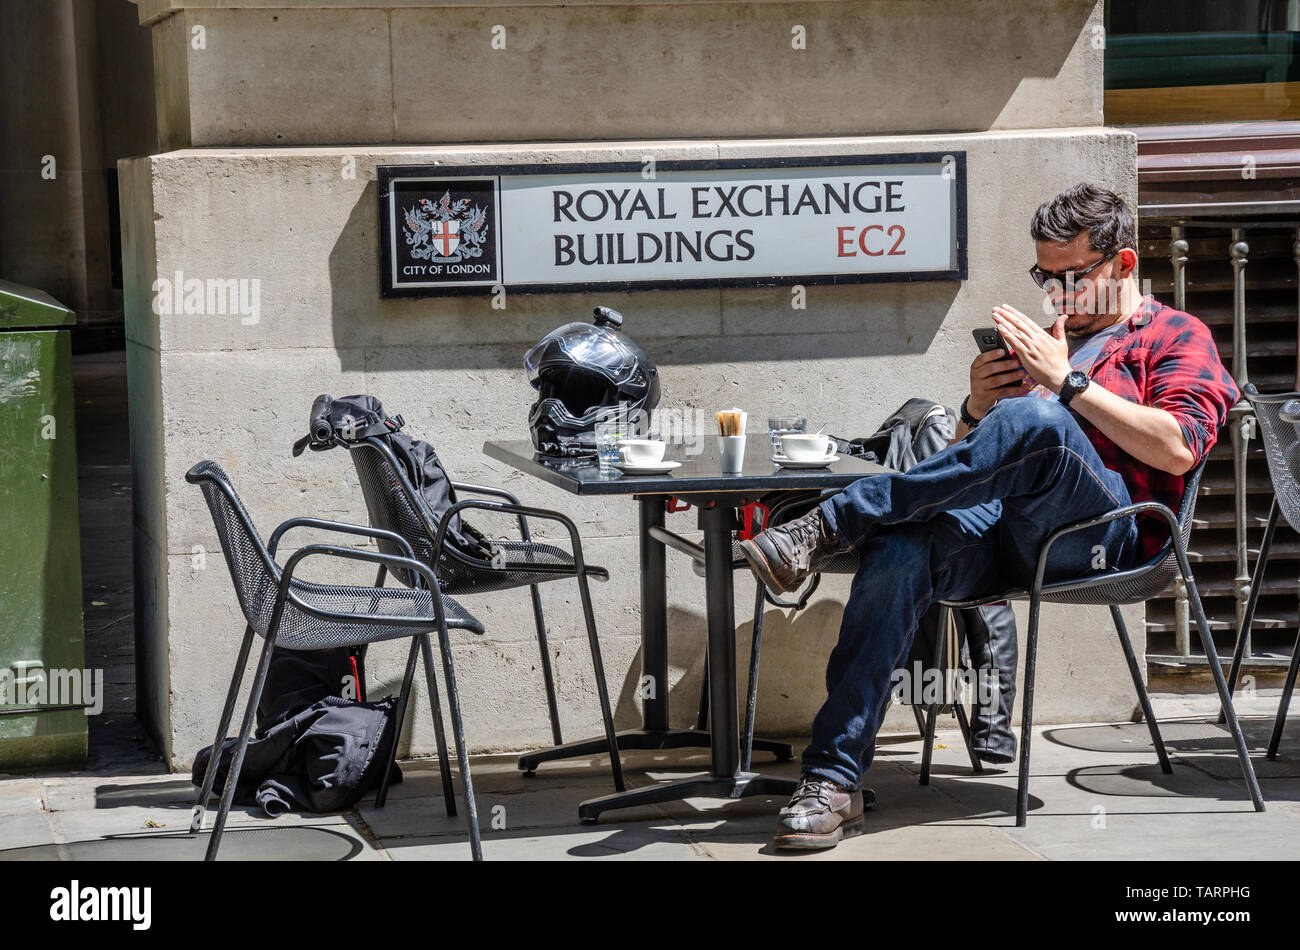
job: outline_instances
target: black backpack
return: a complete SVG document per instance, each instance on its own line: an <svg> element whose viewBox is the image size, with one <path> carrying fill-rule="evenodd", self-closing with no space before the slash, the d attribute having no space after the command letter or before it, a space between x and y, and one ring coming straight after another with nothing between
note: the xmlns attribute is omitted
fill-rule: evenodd
<svg viewBox="0 0 1300 950"><path fill-rule="evenodd" d="M378 398L371 395L353 395L335 398L323 393L314 400L309 417L308 434L293 444L293 456L298 457L308 447L318 452L376 437L384 441L427 508L434 533L457 497L448 473L431 445L400 432L405 424L401 415L389 416ZM297 654L277 648L271 662L263 700L259 705L259 726L282 721L326 696L340 696L344 699L365 701L365 646ZM454 513L447 528L446 542L467 557L491 561L491 541ZM443 584L455 579L461 566L442 556L436 568ZM431 561L435 553L415 545L416 557Z"/></svg>
<svg viewBox="0 0 1300 950"><path fill-rule="evenodd" d="M434 532L439 528L445 512L458 501L450 477L431 445L400 432L405 424L401 415L388 416L378 398L370 395L353 395L336 398L323 394L314 401L309 420L309 433L293 445L293 454L298 457L307 446L316 451L324 451L341 444L356 444L373 436L382 439L389 447L427 508ZM492 560L491 542L457 514L452 514L445 538L449 545L468 557L480 560Z"/></svg>
<svg viewBox="0 0 1300 950"><path fill-rule="evenodd" d="M946 447L956 431L959 417L951 410L938 403L923 398L912 398L887 418L873 434L864 438L845 440L832 436L839 452L855 457L864 458L898 471L907 471L919 462Z"/></svg>
<svg viewBox="0 0 1300 950"><path fill-rule="evenodd" d="M380 784L384 766L391 757L397 730L394 698L388 697L373 704L327 696L262 728L250 739L233 800L242 805L260 805L268 817L275 817L287 811L328 812L351 809L363 795ZM224 738L218 749L217 788L224 786L238 742L237 737ZM196 753L191 776L193 784L200 787L213 750L209 746ZM390 781L394 785L401 781L401 773L394 764Z"/></svg>

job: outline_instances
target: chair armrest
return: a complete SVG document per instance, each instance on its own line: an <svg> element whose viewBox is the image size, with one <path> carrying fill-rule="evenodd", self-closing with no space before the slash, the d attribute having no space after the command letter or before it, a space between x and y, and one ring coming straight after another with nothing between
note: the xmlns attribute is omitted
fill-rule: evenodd
<svg viewBox="0 0 1300 950"><path fill-rule="evenodd" d="M268 544L268 552L273 559L280 540L285 533L296 527L308 527L316 529L389 540L398 545L408 558L414 558L414 552L408 541L399 534L379 528L329 521L306 517L297 517L286 520L273 531Z"/></svg>
<svg viewBox="0 0 1300 950"><path fill-rule="evenodd" d="M463 510L474 508L516 514L522 522L525 517L558 522L564 526L570 535L575 569L579 578L585 578L587 569L582 553L581 541L575 524L566 516L556 511L513 504L487 502L470 499L453 504L443 514L436 532L434 550L446 553L454 559L479 568L502 570L489 562L471 558L445 545L445 537L451 516ZM528 568L543 573L571 574L568 569L554 570L538 565L533 565ZM524 540L531 540L525 535Z"/></svg>
<svg viewBox="0 0 1300 950"><path fill-rule="evenodd" d="M1166 506L1157 502L1143 502L1112 510L1104 514L1065 525L1052 532L1044 542L1038 557L1034 589L1041 590L1044 579L1047 559L1051 546L1063 536L1137 514L1150 513L1159 515L1167 521L1171 531L1171 540L1179 537L1179 525L1172 511ZM1186 557L1179 551L1180 562Z"/></svg>
<svg viewBox="0 0 1300 950"><path fill-rule="evenodd" d="M508 504L516 506L520 505L518 498L508 491L467 483L452 481L451 485L454 490L467 493L483 495L505 499ZM526 542L532 541L526 520L523 515L518 515L518 521L521 540Z"/></svg>
<svg viewBox="0 0 1300 950"><path fill-rule="evenodd" d="M451 486L457 491L503 498L508 503L514 505L520 505L518 498L509 492L504 490L462 482L452 481Z"/></svg>
<svg viewBox="0 0 1300 950"><path fill-rule="evenodd" d="M446 621L440 588L434 572L430 567L415 559L331 545L315 544L300 549L289 558L282 572L271 623L273 628L277 625L280 613L286 600L302 611L321 617L342 622L360 622L391 626L424 627L430 619L441 627ZM390 572L396 569L404 569L423 579L428 585L434 610L433 617L400 617L388 615L360 614L347 614L321 610L306 603L296 596L290 587L293 575L301 561L313 556L329 556L384 565Z"/></svg>

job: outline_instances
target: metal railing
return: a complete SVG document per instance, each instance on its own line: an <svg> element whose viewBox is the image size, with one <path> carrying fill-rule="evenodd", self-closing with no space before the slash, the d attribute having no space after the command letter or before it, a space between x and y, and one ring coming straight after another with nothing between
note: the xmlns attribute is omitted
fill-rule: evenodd
<svg viewBox="0 0 1300 950"><path fill-rule="evenodd" d="M1251 381L1252 363L1265 368L1255 382L1263 392L1295 389L1300 362L1297 332L1300 327L1300 222L1262 216L1253 220L1184 219L1143 222L1143 270L1152 276L1143 281L1159 298L1172 290L1173 307L1201 316L1210 324L1221 352L1231 347L1230 370L1239 387ZM1255 418L1244 399L1229 411L1227 426L1231 459L1230 512L1223 510L1228 487L1222 449L1210 456L1218 476L1208 469L1190 545L1194 557L1217 573L1206 587L1219 595L1219 610L1207 608L1220 650L1235 641L1251 590L1252 531L1262 532L1263 518L1251 511L1251 500L1271 500L1266 464L1255 440ZM1251 666L1274 666L1286 663L1300 617L1300 584L1291 576L1291 595L1270 592L1272 611L1263 611L1255 628L1271 631L1266 649L1258 651L1248 642L1245 657ZM1148 605L1148 630L1174 650L1147 649L1149 662L1205 663L1205 656L1193 653L1186 591L1180 578L1172 587L1172 625L1158 617L1152 621L1152 601ZM1251 336L1252 307L1248 306L1248 274L1257 274L1255 314L1264 330ZM1294 355L1298 360L1279 373L1278 358ZM1289 563L1278 561L1269 574L1283 575ZM1232 532L1231 545L1222 540L1226 521ZM1289 564L1295 574L1297 548L1293 544ZM1221 577L1220 566L1231 568L1232 578ZM1230 298L1230 334L1224 319ZM1252 262L1252 241L1261 250ZM1275 609L1280 602L1291 604L1280 613ZM1206 495L1213 499L1204 514Z"/></svg>

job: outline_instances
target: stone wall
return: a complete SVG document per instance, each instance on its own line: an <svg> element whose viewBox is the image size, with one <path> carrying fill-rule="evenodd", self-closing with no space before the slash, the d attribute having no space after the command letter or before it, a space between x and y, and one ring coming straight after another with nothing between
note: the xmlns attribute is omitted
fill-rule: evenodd
<svg viewBox="0 0 1300 950"><path fill-rule="evenodd" d="M111 200L116 197L109 174L119 157L157 150L149 31L141 28L128 0L10 0L0 6L0 124L0 208L4 209L5 227L0 235L0 277L45 290L77 313L74 347L93 339L108 341L121 334L121 291L114 288Z"/></svg>
<svg viewBox="0 0 1300 950"><path fill-rule="evenodd" d="M376 144L853 135L1100 125L1102 120L1102 4L1093 0L804 0L782 3L537 3L524 6L476 2L377 2L153 0L142 4L142 17L154 19L160 146Z"/></svg>

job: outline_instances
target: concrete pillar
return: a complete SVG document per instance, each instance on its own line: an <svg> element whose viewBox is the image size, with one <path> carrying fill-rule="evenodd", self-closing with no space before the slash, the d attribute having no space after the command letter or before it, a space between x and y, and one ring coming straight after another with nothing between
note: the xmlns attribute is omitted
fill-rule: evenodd
<svg viewBox="0 0 1300 950"><path fill-rule="evenodd" d="M0 86L7 92L0 104L0 206L5 208L6 226L0 237L0 276L46 290L77 312L80 329L121 322L120 289L113 288L113 231L109 202L117 197L109 175L119 157L154 150L153 87L147 33L137 24L134 8L125 0L12 0L0 6ZM142 113L137 104L142 101L151 107Z"/></svg>

